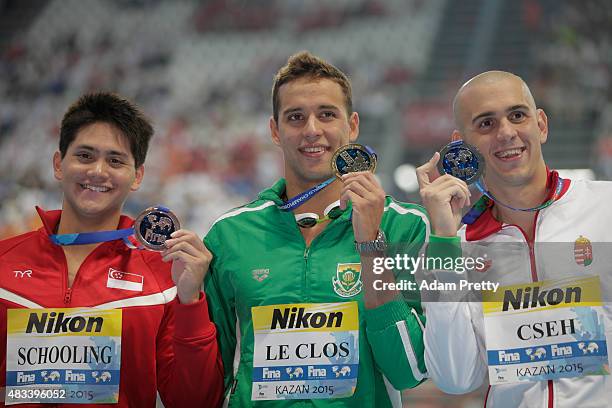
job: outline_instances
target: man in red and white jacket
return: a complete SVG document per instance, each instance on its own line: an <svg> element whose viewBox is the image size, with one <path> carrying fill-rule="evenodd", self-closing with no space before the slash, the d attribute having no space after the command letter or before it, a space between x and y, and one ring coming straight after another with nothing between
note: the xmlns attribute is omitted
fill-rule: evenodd
<svg viewBox="0 0 612 408"><path fill-rule="evenodd" d="M522 79L508 72L490 71L474 77L459 89L453 105L457 129L452 136L454 140L462 139L478 148L486 161L485 186L498 202L484 198L480 203L482 211L475 221L456 232L461 210L470 200L470 194L464 182L449 175L439 176L435 167L440 157L438 153L427 163L417 170L423 201L431 216L432 227L437 236L447 237L450 245L463 241L464 255L477 254L484 248L494 248L494 254L482 269L489 279L504 286L568 278L596 276L600 278L607 350L610 356L612 336L612 310L610 306L612 252L610 248L612 222L604 205L612 200L612 183L561 179L557 172L548 170L543 158L541 147L548 137L547 117L543 110L537 109L531 92ZM425 359L429 375L441 390L455 395L473 391L489 380L485 327L482 303L476 301L450 302L426 302ZM516 383L489 386L484 403L486 407L599 408L608 407L612 398L612 383L609 375L590 375L539 381L523 381ZM467 276L448 271L435 271L435 278L451 282ZM589 247L588 262L575 251L582 246ZM520 211L509 208L536 208L550 201L549 205L535 211Z"/></svg>
<svg viewBox="0 0 612 408"><path fill-rule="evenodd" d="M99 360L103 357L91 352L96 346L72 345L58 348L60 357L49 348L29 344L7 356L7 328L7 314L9 309L65 309L63 327L59 311L35 316L57 316L56 325L47 320L46 332L79 331L79 322L66 319L72 309L85 308L94 315L97 311L120 310L119 331L120 374L113 392L118 399L116 403L96 402L95 406L122 407L155 407L158 390L166 407L210 407L218 405L223 391L223 373L214 324L209 319L206 298L200 287L211 256L195 233L178 229L166 243L166 249L160 253L130 248L121 240L69 246L56 245L51 235L85 233L123 229L132 226L134 220L120 214L127 195L138 188L144 175L144 159L153 130L148 120L134 105L114 94L98 93L83 96L69 108L62 121L59 150L53 158L54 174L61 184L64 196L62 210L46 211L37 208L44 227L0 242L0 332L4 339L0 344L0 381L3 401L7 379L7 359L34 366L41 364L44 381L84 386L70 395L62 394L64 398L77 397L85 404L96 396L87 384L99 382L113 384L113 370L85 373L78 370L54 370L49 361L61 359L64 367L87 360ZM16 392L10 400L27 399L27 393ZM38 402L47 402L51 395L38 393ZM74 406L57 401L59 406ZM22 371L21 380L29 378Z"/></svg>

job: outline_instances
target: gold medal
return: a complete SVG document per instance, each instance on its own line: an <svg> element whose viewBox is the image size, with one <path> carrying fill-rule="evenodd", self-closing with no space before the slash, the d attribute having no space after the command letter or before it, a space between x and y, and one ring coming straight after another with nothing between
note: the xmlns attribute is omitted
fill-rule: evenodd
<svg viewBox="0 0 612 408"><path fill-rule="evenodd" d="M343 175L351 172L368 171L374 172L377 164L377 160L375 152L369 147L354 143L340 147L333 155L331 164L334 174L339 178Z"/></svg>

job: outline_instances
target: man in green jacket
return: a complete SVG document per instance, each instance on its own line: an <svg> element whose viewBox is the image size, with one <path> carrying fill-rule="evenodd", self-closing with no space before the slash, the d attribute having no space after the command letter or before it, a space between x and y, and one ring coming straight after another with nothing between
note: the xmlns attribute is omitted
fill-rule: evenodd
<svg viewBox="0 0 612 408"><path fill-rule="evenodd" d="M416 205L398 202L386 195L371 171L350 173L332 181L331 159L337 148L356 141L359 131L359 115L352 110L350 82L340 70L306 51L292 56L276 75L273 87L273 115L270 120L271 139L284 153L284 177L250 203L228 212L216 220L204 242L214 256L205 284L213 319L217 326L225 370L226 402L235 407L258 406L275 407L296 406L401 407L400 390L416 386L426 378L422 338L424 319L418 296L406 297L400 292L374 289L397 279L390 270L382 272L377 258L392 255L385 248L400 248L415 257L429 238L429 224L423 209ZM299 226L297 220L304 218L311 220L309 228Z"/></svg>

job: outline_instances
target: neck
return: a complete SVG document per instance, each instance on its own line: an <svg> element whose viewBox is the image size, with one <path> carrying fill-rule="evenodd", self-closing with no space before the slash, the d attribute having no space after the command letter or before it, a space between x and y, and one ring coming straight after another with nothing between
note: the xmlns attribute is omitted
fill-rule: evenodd
<svg viewBox="0 0 612 408"><path fill-rule="evenodd" d="M98 217L87 217L77 216L70 210L64 207L57 230L57 234L64 234L90 232L113 230L118 229L120 214L119 212L110 216Z"/></svg>
<svg viewBox="0 0 612 408"><path fill-rule="evenodd" d="M491 188L490 191L498 201L515 208L534 208L544 203L549 193L547 186L547 175L545 171L542 175L535 176L533 181L525 185L515 186L507 186L499 188L500 184L492 183L492 186L497 186L497 188ZM533 239L534 229L533 221L536 215L535 211L528 212L512 210L501 205L495 205L493 209L495 218L504 223L518 225L527 235L528 239Z"/></svg>
<svg viewBox="0 0 612 408"><path fill-rule="evenodd" d="M321 190L310 199L298 207L292 212L297 213L302 213L311 212L321 215L326 207L333 202L339 200L342 188L342 184L340 180L336 180ZM300 183L286 179L286 194L289 199L296 196L305 191L323 182L324 180L316 182Z"/></svg>

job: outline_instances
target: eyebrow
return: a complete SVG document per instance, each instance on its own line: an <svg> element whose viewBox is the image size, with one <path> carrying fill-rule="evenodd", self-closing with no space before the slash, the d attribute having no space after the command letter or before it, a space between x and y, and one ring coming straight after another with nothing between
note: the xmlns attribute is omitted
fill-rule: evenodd
<svg viewBox="0 0 612 408"><path fill-rule="evenodd" d="M473 118L471 122L473 124L483 117L494 116L495 112L491 111L487 111L480 114ZM511 108L506 109L506 113L507 113L520 109L528 110L530 108L526 105L524 104L519 104L509 107Z"/></svg>
<svg viewBox="0 0 612 408"><path fill-rule="evenodd" d="M291 108L287 109L282 112L283 116L288 114L298 112L302 110L301 108Z"/></svg>
<svg viewBox="0 0 612 408"><path fill-rule="evenodd" d="M119 151L111 150L106 152L106 154L120 156L126 158L130 156L126 153ZM99 150L89 145L79 145L75 148L78 149L87 150L92 152L96 152Z"/></svg>
<svg viewBox="0 0 612 408"><path fill-rule="evenodd" d="M338 110L339 110L342 109L334 105L321 105L317 108L320 109Z"/></svg>
<svg viewBox="0 0 612 408"><path fill-rule="evenodd" d="M340 108L334 105L319 105L316 110L335 110L339 112ZM288 108L281 113L285 115L292 113L304 111L303 110L302 108Z"/></svg>

